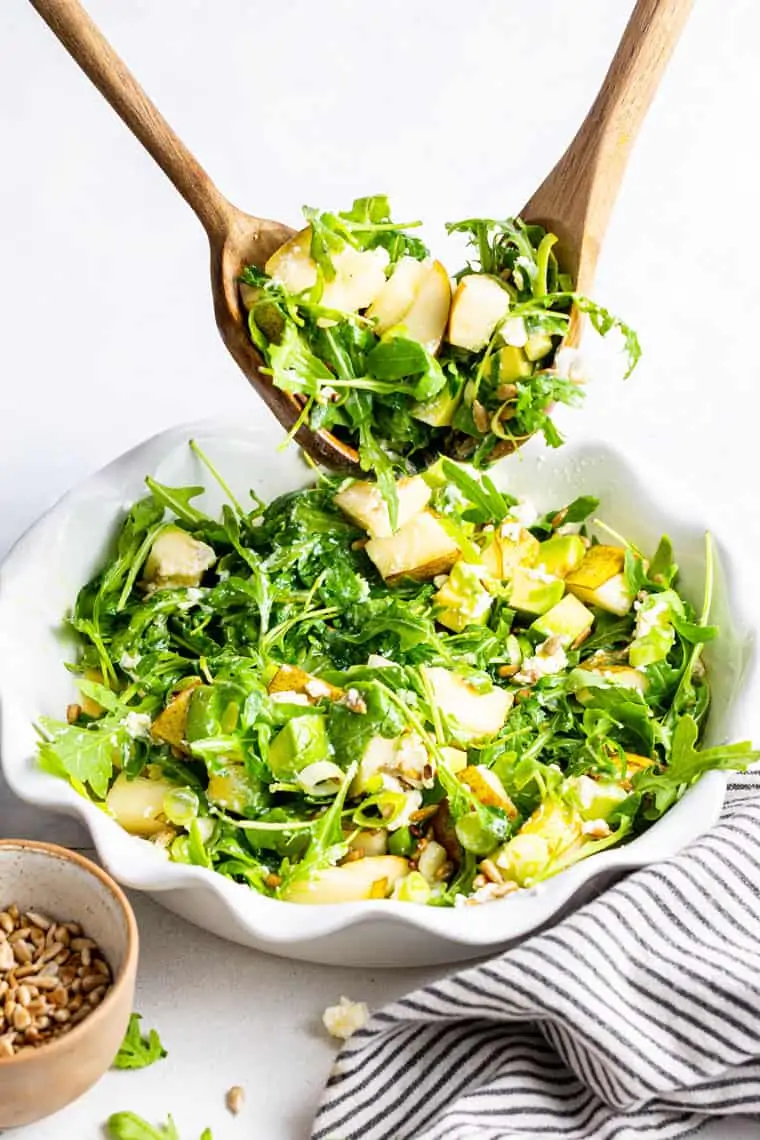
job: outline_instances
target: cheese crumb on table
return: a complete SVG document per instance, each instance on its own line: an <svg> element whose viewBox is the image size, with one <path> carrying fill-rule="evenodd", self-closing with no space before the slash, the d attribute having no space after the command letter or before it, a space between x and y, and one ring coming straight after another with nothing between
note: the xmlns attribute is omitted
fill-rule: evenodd
<svg viewBox="0 0 760 1140"><path fill-rule="evenodd" d="M362 1002L354 1002L342 995L339 1005L328 1007L323 1014L323 1023L328 1032L332 1036L346 1041L355 1031L363 1027L369 1019L369 1010L366 1004Z"/></svg>

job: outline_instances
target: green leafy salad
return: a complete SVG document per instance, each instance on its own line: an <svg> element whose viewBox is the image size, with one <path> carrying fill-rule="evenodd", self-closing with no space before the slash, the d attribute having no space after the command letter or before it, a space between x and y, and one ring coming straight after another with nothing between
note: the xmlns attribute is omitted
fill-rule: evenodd
<svg viewBox="0 0 760 1140"><path fill-rule="evenodd" d="M238 502L202 451L191 445L230 499L217 520L195 508L202 487L170 488L147 478L148 494L129 510L111 556L94 579L81 589L68 621L79 637L79 699L62 721L40 718L39 762L174 862L197 865L291 904L387 898L437 906L483 902L538 883L573 863L645 831L705 770L744 768L760 756L746 743L700 749L699 738L710 700L701 649L718 631L709 622L713 572L709 539L704 603L698 613L677 589L678 571L669 539L645 554L618 537L602 542L587 533L599 502L584 497L539 517L473 468L447 459L396 484L397 524L376 483L321 476L314 485L247 508Z"/></svg>
<svg viewBox="0 0 760 1140"><path fill-rule="evenodd" d="M442 452L469 459L477 468L487 464L539 431L554 448L563 441L549 414L553 404L578 402L581 391L556 352L568 329L573 305L604 335L615 329L622 335L630 373L641 354L635 333L596 303L574 291L572 280L560 271L553 248L557 238L539 226L512 219L500 221L475 218L447 225L448 234L461 234L473 250L473 260L455 275L453 291L447 270L409 230L420 223L393 223L386 196L357 199L349 212L327 214L305 207L307 226L273 254L263 269L248 267L241 276L241 297L249 313L249 331L275 386L300 399L303 421L314 430L325 429L357 448L363 470L374 470L393 513L393 473L419 471Z"/></svg>

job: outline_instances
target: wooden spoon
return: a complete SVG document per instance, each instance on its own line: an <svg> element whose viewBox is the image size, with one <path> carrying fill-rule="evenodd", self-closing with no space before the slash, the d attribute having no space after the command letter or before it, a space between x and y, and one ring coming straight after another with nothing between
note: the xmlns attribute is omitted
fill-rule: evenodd
<svg viewBox="0 0 760 1140"><path fill-rule="evenodd" d="M272 252L295 232L288 226L241 212L226 199L165 120L77 0L29 0L45 22L177 188L205 228L210 243L212 292L217 326L229 351L252 385L284 427L291 431L303 408L297 399L275 387L261 369L264 363L249 339L246 314L239 297L238 276L245 265L263 266ZM634 140L694 0L638 0L596 101L565 154L526 205L520 216L558 234L557 253L563 268L571 274L579 291L587 292L591 287L604 234ZM357 470L357 451L325 430L314 432L302 425L294 438L316 461L338 470ZM564 343L576 345L580 337L581 321L575 312Z"/></svg>

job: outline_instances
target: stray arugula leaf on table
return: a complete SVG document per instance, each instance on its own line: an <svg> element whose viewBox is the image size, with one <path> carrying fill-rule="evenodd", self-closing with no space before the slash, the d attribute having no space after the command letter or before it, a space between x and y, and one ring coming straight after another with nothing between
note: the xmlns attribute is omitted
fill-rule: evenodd
<svg viewBox="0 0 760 1140"><path fill-rule="evenodd" d="M140 1014L134 1012L130 1017L128 1028L125 1037L113 1063L113 1068L127 1070L146 1068L165 1058L167 1054L155 1029L150 1029L147 1035L143 1035L140 1024L142 1018Z"/></svg>

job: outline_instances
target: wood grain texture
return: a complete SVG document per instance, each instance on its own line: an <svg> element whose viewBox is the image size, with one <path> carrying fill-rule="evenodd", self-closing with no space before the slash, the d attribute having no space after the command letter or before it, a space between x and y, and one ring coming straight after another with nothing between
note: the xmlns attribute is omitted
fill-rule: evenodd
<svg viewBox="0 0 760 1140"><path fill-rule="evenodd" d="M566 152L522 209L523 219L541 224L559 236L557 251L564 269L572 274L579 292L591 292L600 250L634 142L675 46L693 6L693 0L638 0L601 88L587 116Z"/></svg>
<svg viewBox="0 0 760 1140"><path fill-rule="evenodd" d="M238 277L245 264L263 266L268 258L294 231L283 224L246 214L228 201L148 97L141 86L77 0L30 0L32 5L74 59L175 186L201 222L209 238L211 257L211 283L216 322L225 345L255 390L289 432L301 414L301 405L290 395L275 387L270 378L262 372L263 361L248 337L247 314L240 304ZM359 460L355 450L325 431L314 433L302 426L294 438L317 461L338 470L354 471Z"/></svg>

